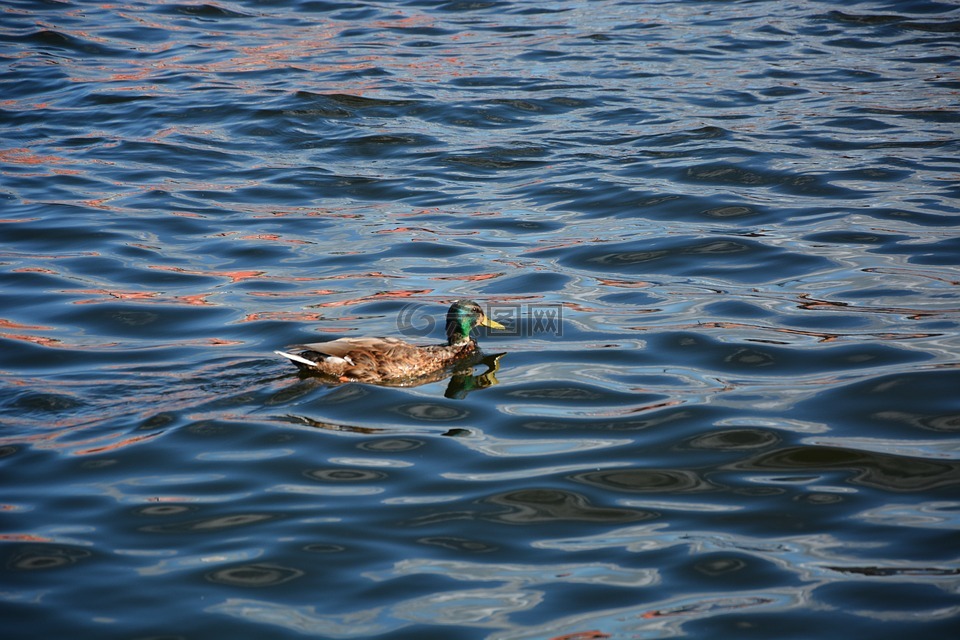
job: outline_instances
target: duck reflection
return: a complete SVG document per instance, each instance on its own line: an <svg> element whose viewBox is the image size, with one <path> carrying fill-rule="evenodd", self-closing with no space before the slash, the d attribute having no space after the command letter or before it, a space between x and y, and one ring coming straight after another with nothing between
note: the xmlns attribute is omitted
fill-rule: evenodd
<svg viewBox="0 0 960 640"><path fill-rule="evenodd" d="M478 375L473 375L474 371L473 366L466 370L454 371L443 396L452 399L463 399L471 392L485 389L499 383L495 375L499 370L500 359L506 354L500 353L481 358L479 363L487 368L484 372Z"/></svg>

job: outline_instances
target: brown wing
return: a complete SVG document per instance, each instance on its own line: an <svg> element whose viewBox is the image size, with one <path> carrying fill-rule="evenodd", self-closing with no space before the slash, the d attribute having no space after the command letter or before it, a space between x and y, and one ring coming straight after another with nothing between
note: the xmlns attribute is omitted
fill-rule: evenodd
<svg viewBox="0 0 960 640"><path fill-rule="evenodd" d="M299 345L299 348L320 353L326 355L341 358L349 357L353 354L359 355L399 350L415 350L419 348L395 338L371 337L373 338L343 338L331 341Z"/></svg>
<svg viewBox="0 0 960 640"><path fill-rule="evenodd" d="M321 354L327 357L317 362L317 369L336 376L343 376L363 381L374 381L415 376L430 368L435 367L433 354L396 338L381 338L345 338L332 341L300 345L299 348Z"/></svg>

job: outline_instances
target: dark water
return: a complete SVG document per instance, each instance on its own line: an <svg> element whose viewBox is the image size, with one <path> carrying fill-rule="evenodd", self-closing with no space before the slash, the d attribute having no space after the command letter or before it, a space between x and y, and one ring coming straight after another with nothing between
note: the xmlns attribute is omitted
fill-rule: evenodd
<svg viewBox="0 0 960 640"><path fill-rule="evenodd" d="M949 2L633 2L625 1L100 3L6 0L0 10L0 239L0 608L4 638L386 638L448 639L745 638L946 638L960 628L960 278L959 9ZM345 336L443 332L427 320L461 297L516 316L512 334L480 336L499 368L406 389L302 380L271 352L293 343Z"/></svg>

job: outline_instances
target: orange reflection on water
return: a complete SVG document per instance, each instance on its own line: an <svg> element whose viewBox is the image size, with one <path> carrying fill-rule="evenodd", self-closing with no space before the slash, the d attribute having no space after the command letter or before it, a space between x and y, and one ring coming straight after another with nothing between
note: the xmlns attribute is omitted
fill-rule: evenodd
<svg viewBox="0 0 960 640"><path fill-rule="evenodd" d="M377 292L371 295L345 300L320 303L310 306L315 307L343 307L383 299L402 299L413 298L418 296L427 295L432 292L432 289L416 289L412 290L390 290Z"/></svg>
<svg viewBox="0 0 960 640"><path fill-rule="evenodd" d="M262 278L266 277L266 272L257 270L230 270L224 271L191 269L187 269L180 267L161 265L149 265L150 269L180 273L191 275L211 277L224 277L229 279L233 283L239 282L244 280Z"/></svg>
<svg viewBox="0 0 960 640"><path fill-rule="evenodd" d="M157 432L133 436L123 436L123 432L115 432L107 435L81 442L80 444L84 444L90 442L97 442L107 439L120 438L109 443L84 449L74 449L70 454L80 456L100 453L122 449L128 446L152 439L164 432Z"/></svg>
<svg viewBox="0 0 960 640"><path fill-rule="evenodd" d="M90 455L110 451L114 451L152 439L164 433L159 431L132 436L122 431L116 431L83 439L78 441L73 439L84 425L89 417L78 416L72 419L53 421L54 430L26 436L19 436L0 439L1 444L28 444L38 449L49 450L66 450L72 455ZM60 442L61 438L67 441Z"/></svg>
<svg viewBox="0 0 960 640"><path fill-rule="evenodd" d="M107 65L87 65L70 68L72 81L78 83L109 83L112 91L135 91L146 95L171 91L162 80L171 73L182 72L188 75L207 77L218 74L238 74L274 70L296 69L308 72L306 90L357 95L380 88L387 82L379 77L364 77L363 71L374 69L387 71L393 83L413 79L423 83L446 82L449 78L489 73L490 68L465 62L460 50L466 40L481 48L504 45L474 41L478 34L469 31L448 35L429 57L411 58L403 53L408 28L430 28L437 23L434 16L405 8L383 18L368 20L368 27L378 31L382 49L373 54L343 48L342 33L355 27L352 21L328 19L306 26L289 26L279 40L274 25L260 28L253 13L240 43L235 32L218 31L213 23L200 26L204 33L203 47L218 52L218 57L203 56L199 60L194 46L198 26L188 23L176 12L168 16L150 15L139 9L121 4L104 4L99 9L109 11L117 20L126 20L132 28L146 28L165 33L167 40L155 43L138 43L137 49L146 54L143 59L127 59L127 68L120 71ZM128 49L129 43L110 32L100 33L89 20L84 20L84 29L72 29L62 24L41 26L76 40L81 44L97 43L101 46ZM238 77L234 82L234 90L263 95L263 84ZM527 46L545 44L559 37L552 35L539 38L527 37ZM282 9L273 9L269 14L282 15Z"/></svg>
<svg viewBox="0 0 960 640"><path fill-rule="evenodd" d="M107 289L103 288L99 289L83 289L70 292L88 295L99 295L124 300L145 300L155 298L162 294L156 292L134 291L125 291L114 289ZM92 299L75 301L74 304L87 304L101 302L101 300Z"/></svg>
<svg viewBox="0 0 960 640"><path fill-rule="evenodd" d="M9 320L4 318L0 318L0 328L24 330L33 331L52 330L53 327L37 325L26 325Z"/></svg>
<svg viewBox="0 0 960 640"><path fill-rule="evenodd" d="M54 542L53 538L46 537L33 534L0 534L0 540L7 541L30 542Z"/></svg>
<svg viewBox="0 0 960 640"><path fill-rule="evenodd" d="M241 236L238 239L247 240L262 240L293 244L305 245L306 244L313 244L312 242L300 239L286 238L283 237L278 234L268 234L265 233L261 234L253 234Z"/></svg>
<svg viewBox="0 0 960 640"><path fill-rule="evenodd" d="M384 229L378 230L373 233L380 234L397 233L406 232L421 231L425 232L436 233L428 229L421 227L398 227L391 229Z"/></svg>
<svg viewBox="0 0 960 640"><path fill-rule="evenodd" d="M532 247L522 250L521 253L526 254L573 247L590 244L597 244L609 242L608 240L595 237L590 239L585 238L547 244L548 243L539 243Z"/></svg>
<svg viewBox="0 0 960 640"><path fill-rule="evenodd" d="M651 283L644 281L639 281L623 280L608 278L596 278L597 282L602 285L623 288L642 288L651 286Z"/></svg>
<svg viewBox="0 0 960 640"><path fill-rule="evenodd" d="M47 347L59 347L64 346L61 340L54 338L39 336L33 336L25 334L16 334L4 332L0 332L0 338L15 340L36 344Z"/></svg>
<svg viewBox="0 0 960 640"><path fill-rule="evenodd" d="M403 276L385 274L381 272L377 271L375 272L353 273L342 274L330 276L326 276L320 279L340 280L345 279L379 278L399 278Z"/></svg>
<svg viewBox="0 0 960 640"><path fill-rule="evenodd" d="M94 208L111 211L115 211L120 210L116 207L105 204L114 198L114 196L106 196L106 197L81 201L81 204Z"/></svg>
<svg viewBox="0 0 960 640"><path fill-rule="evenodd" d="M252 297L274 297L278 298L299 297L304 297L328 295L333 295L338 293L338 291L321 289L322 290L304 291L300 290L283 292L265 291L261 291L249 292L248 295Z"/></svg>
<svg viewBox="0 0 960 640"><path fill-rule="evenodd" d="M380 291L370 295L342 300L337 300L309 305L309 308L333 308L350 307L358 304L387 299L404 299L417 298L431 294L432 289L390 290ZM265 320L272 320L306 322L329 322L333 320L340 322L358 319L353 317L343 317L331 318L322 312L300 311L266 311L247 314L240 322L251 322ZM354 327L339 327L325 326L321 330L325 332L336 332L341 333L354 330ZM289 294L258 293L254 295L265 296L276 295L303 296L303 291ZM320 290L311 293L318 295L339 293L334 291Z"/></svg>
<svg viewBox="0 0 960 640"><path fill-rule="evenodd" d="M296 216L313 217L325 217L341 219L363 219L362 214L339 212L326 209L322 209L302 207L293 207L285 209L280 209L275 205L258 205L255 203L244 203L244 211L252 213L252 218L267 218Z"/></svg>
<svg viewBox="0 0 960 640"><path fill-rule="evenodd" d="M478 282L496 278L504 275L504 272L492 272L490 273L453 276L437 276L429 278L432 280L446 280L467 281Z"/></svg>
<svg viewBox="0 0 960 640"><path fill-rule="evenodd" d="M388 229L381 229L374 232L376 234L409 233L421 233L446 236L468 236L477 235L481 232L475 230L457 231L446 230L442 231L438 231L427 227L415 226L402 226ZM415 237L411 240L416 241L419 239Z"/></svg>
<svg viewBox="0 0 960 640"><path fill-rule="evenodd" d="M0 162L12 164L35 165L60 164L65 164L70 162L59 156L44 156L38 155L29 149L21 147L4 150L0 149Z"/></svg>
<svg viewBox="0 0 960 640"><path fill-rule="evenodd" d="M192 306L215 306L215 303L210 302L206 299L213 294L209 293L204 294L198 294L182 296L175 296L172 298L175 302Z"/></svg>
<svg viewBox="0 0 960 640"><path fill-rule="evenodd" d="M11 270L14 273L42 273L52 275L59 275L59 273L53 270L47 268L37 267L22 267Z"/></svg>
<svg viewBox="0 0 960 640"><path fill-rule="evenodd" d="M159 292L147 291L137 291L101 288L99 289L86 289L65 291L64 293L75 294L82 294L100 297L94 297L72 301L73 305L97 304L107 302L115 299L120 300L166 304L179 304L191 306L216 306L206 299L213 293L168 296Z"/></svg>
<svg viewBox="0 0 960 640"><path fill-rule="evenodd" d="M246 314L239 322L241 323L262 321L266 320L279 321L318 322L328 319L323 314L315 312L307 312L301 311L297 312L279 311L273 311L269 312L258 312Z"/></svg>
<svg viewBox="0 0 960 640"><path fill-rule="evenodd" d="M929 310L904 307L888 307L853 305L849 303L824 300L812 298L810 294L801 294L796 297L801 301L798 305L800 309L817 311L821 310L832 311L841 310L846 312L891 314L902 315L911 320L920 320L931 317L960 314L960 309L943 309Z"/></svg>

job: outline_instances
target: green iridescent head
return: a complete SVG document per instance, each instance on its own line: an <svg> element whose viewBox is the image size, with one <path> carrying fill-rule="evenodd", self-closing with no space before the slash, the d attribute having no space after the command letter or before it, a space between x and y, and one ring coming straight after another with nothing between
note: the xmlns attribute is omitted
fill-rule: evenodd
<svg viewBox="0 0 960 640"><path fill-rule="evenodd" d="M446 334L450 345L467 342L470 338L470 333L473 328L479 325L497 329L506 329L503 325L488 318L477 303L469 300L461 300L453 303L447 312L446 321Z"/></svg>

